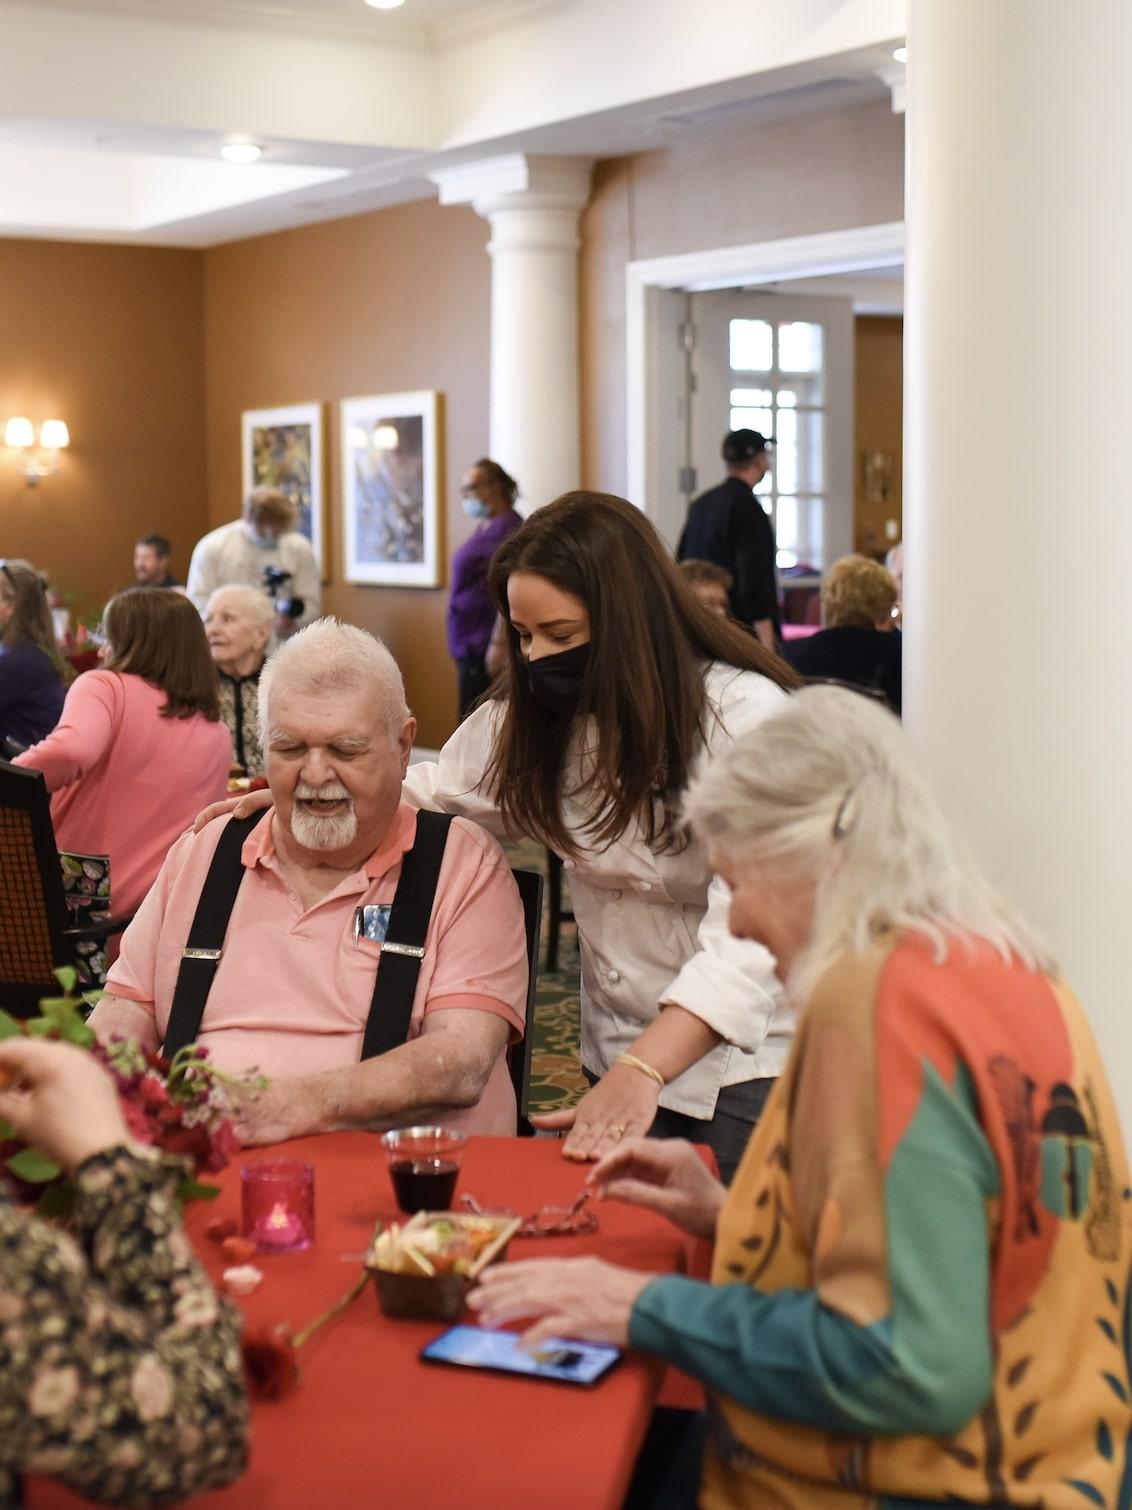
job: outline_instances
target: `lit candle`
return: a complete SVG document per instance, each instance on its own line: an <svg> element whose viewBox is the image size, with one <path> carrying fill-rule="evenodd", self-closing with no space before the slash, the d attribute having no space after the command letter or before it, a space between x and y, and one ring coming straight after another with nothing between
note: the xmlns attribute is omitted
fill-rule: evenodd
<svg viewBox="0 0 1132 1510"><path fill-rule="evenodd" d="M258 1251L279 1253L300 1251L310 1246L314 1233L313 1165L294 1161L277 1161L247 1166L241 1170L243 1235L255 1242Z"/></svg>

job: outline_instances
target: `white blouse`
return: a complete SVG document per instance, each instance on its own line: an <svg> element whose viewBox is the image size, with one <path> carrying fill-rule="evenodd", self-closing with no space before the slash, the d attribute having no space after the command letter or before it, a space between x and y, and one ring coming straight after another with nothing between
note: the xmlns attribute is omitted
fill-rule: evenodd
<svg viewBox="0 0 1132 1510"><path fill-rule="evenodd" d="M572 798L586 772L583 737L574 736L562 785L563 814L569 831L580 838L579 856L564 858L581 951L581 1054L584 1067L602 1076L657 1016L660 1002L675 1003L705 1021L724 1041L663 1089L660 1105L705 1120L713 1116L720 1087L781 1073L792 1038L793 1020L775 973L775 960L763 946L733 938L728 931L729 889L709 871L705 847L697 841L677 853L654 853L635 823L607 848L598 851L583 844L587 810ZM438 761L411 765L403 788L406 799L417 806L473 818L502 840L507 838L496 802L482 787L502 710L499 703L487 703L465 720L441 750ZM710 712L703 759L710 761L777 708L785 693L766 677L713 662L704 673Z"/></svg>

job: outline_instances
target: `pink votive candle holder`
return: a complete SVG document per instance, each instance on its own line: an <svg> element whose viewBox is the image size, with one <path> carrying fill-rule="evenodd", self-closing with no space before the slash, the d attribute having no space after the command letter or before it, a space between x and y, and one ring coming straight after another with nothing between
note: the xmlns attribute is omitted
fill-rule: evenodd
<svg viewBox="0 0 1132 1510"><path fill-rule="evenodd" d="M309 1162L282 1160L245 1166L241 1170L242 1235L254 1242L259 1253L291 1253L304 1250L311 1245L314 1235L314 1168Z"/></svg>

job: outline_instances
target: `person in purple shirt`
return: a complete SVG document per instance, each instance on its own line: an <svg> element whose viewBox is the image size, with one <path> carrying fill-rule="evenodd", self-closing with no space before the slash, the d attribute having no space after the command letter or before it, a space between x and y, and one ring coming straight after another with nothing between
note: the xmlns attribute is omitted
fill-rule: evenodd
<svg viewBox="0 0 1132 1510"><path fill-rule="evenodd" d="M464 717L491 682L485 659L496 616L486 585L487 566L494 552L523 522L514 505L519 485L498 463L483 457L468 470L461 487L464 511L478 523L473 534L453 555L451 569L451 591L447 614L447 635L449 654L457 662L460 718Z"/></svg>
<svg viewBox="0 0 1132 1510"><path fill-rule="evenodd" d="M21 559L0 560L0 753L9 755L46 737L58 722L63 708L67 669L58 649L53 622L43 582L33 566Z"/></svg>

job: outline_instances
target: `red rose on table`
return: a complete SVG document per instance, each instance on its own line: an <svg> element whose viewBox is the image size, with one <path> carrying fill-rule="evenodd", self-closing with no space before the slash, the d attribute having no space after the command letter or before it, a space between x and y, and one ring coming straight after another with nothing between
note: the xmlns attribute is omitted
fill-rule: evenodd
<svg viewBox="0 0 1132 1510"><path fill-rule="evenodd" d="M298 1366L295 1350L289 1339L275 1331L260 1331L247 1335L241 1345L246 1384L250 1398L258 1400L274 1400L282 1398L295 1388L298 1378Z"/></svg>

